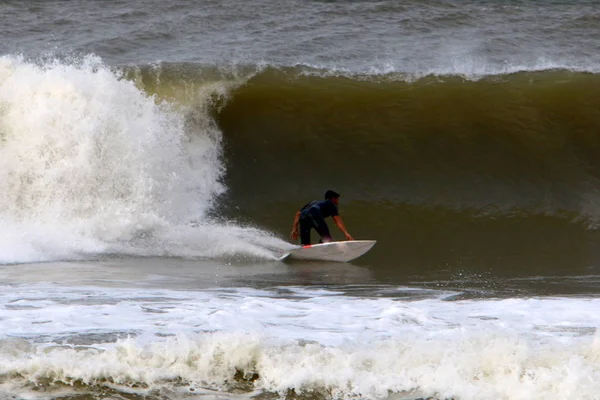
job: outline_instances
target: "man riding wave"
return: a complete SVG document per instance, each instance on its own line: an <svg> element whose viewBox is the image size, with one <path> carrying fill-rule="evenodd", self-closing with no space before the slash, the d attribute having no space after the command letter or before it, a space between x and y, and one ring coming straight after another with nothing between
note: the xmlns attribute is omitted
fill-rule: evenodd
<svg viewBox="0 0 600 400"><path fill-rule="evenodd" d="M291 238L294 242L300 235L302 245L310 245L310 231L314 228L321 237L320 243L324 243L332 241L328 226L324 219L331 216L335 224L345 236L347 240L354 240L346 229L342 219L339 215L338 207L340 195L334 191L328 190L325 194L325 200L313 201L303 206L296 214L294 218L291 234Z"/></svg>

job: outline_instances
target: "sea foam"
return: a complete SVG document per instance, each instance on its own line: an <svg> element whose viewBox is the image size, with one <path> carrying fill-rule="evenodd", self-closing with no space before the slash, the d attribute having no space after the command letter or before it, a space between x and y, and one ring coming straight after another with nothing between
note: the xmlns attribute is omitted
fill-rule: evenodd
<svg viewBox="0 0 600 400"><path fill-rule="evenodd" d="M600 325L597 310L598 298L554 298L446 301L447 294L432 294L425 299L364 298L348 296L334 290L311 290L288 287L285 296L272 290L238 289L219 289L199 291L142 290L79 287L75 289L45 284L22 287L3 287L2 303L11 305L0 310L4 328L0 340L0 375L13 378L4 381L21 387L30 382L52 389L53 385L64 384L93 388L108 387L124 392L132 391L141 395L184 387L190 390L243 391L250 397L257 392L319 394L329 398L384 398L393 393L418 394L423 397L469 399L524 399L595 398L600 387L595 377L600 371L600 339L594 328Z"/></svg>
<svg viewBox="0 0 600 400"><path fill-rule="evenodd" d="M199 117L204 121L199 127L187 123L185 110L146 94L122 76L118 70L107 66L94 55L74 60L50 60L34 62L13 56L2 56L0 62L0 190L4 194L0 200L0 264L87 257L91 254L115 253L217 257L230 254L248 254L259 257L270 257L271 253L256 243L281 244L267 233L230 224L217 224L209 221L207 214L225 188L221 182L224 170L221 158L221 133L207 114ZM205 101L210 101L210 93L204 93Z"/></svg>

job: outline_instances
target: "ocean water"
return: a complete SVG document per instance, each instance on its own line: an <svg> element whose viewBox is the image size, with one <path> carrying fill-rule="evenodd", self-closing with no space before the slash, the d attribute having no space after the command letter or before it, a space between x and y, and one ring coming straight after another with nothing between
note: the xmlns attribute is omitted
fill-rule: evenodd
<svg viewBox="0 0 600 400"><path fill-rule="evenodd" d="M226 1L120 1L108 2L62 1L3 2L0 6L0 215L0 399L598 399L600 364L600 204L597 199L600 187L600 5L594 1L284 1ZM293 246L287 238L296 209L329 189L341 192L340 212L354 238L379 240L373 250L353 263L281 262L276 258Z"/></svg>

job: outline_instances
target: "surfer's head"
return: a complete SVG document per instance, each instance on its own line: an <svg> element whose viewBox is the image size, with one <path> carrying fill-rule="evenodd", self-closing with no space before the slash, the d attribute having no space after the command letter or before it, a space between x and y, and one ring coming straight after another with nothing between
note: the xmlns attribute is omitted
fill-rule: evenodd
<svg viewBox="0 0 600 400"><path fill-rule="evenodd" d="M340 201L339 200L340 194L332 190L328 190L325 192L325 196L324 196L326 200L330 200L336 204Z"/></svg>

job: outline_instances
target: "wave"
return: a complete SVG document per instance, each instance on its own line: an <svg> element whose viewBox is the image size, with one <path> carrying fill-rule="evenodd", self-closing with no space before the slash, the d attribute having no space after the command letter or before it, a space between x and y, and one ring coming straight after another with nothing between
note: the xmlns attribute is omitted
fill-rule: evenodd
<svg viewBox="0 0 600 400"><path fill-rule="evenodd" d="M526 179L580 181L596 177L598 168L597 111L600 100L596 94L600 81L600 75L563 70L551 70L487 76L477 81L454 75L430 75L416 80L404 74L365 75L316 70L301 66L293 68L255 67L248 66L235 69L206 68L192 65L168 65L143 71L139 80L144 90L188 104L194 103L193 95L209 87L211 82L220 82L223 90L211 105L211 112L224 136L226 161L238 169L251 168L252 175L270 165L290 164L292 168L301 167L293 161L305 159L327 167L339 166L329 172L353 170L349 175L373 177L374 173L393 169L393 178L418 173L443 178L469 174L487 177L491 180ZM327 145L338 149L341 157L327 151Z"/></svg>
<svg viewBox="0 0 600 400"><path fill-rule="evenodd" d="M597 346L582 340L579 344L564 345L556 339L540 344L522 337L494 332L480 333L447 334L446 338L427 339L410 334L404 340L388 339L361 346L354 343L338 347L328 347L313 343L277 344L259 335L211 334L188 337L183 335L142 345L133 339L119 341L113 346L75 346L69 345L29 346L23 341L12 340L1 344L13 347L12 354L2 356L8 363L3 372L12 377L0 387L5 393L35 398L36 391L44 389L46 398L75 398L82 395L98 396L110 393L117 397L141 396L152 399L177 398L193 395L234 395L240 398L251 398L258 394L285 397L328 399L386 399L390 394L416 399L432 398L484 399L493 396L509 398L527 393L531 399L568 398L575 391L581 395L594 396L599 386L589 376L597 372L597 367L589 355L597 353ZM566 373L569 383L556 385L557 380L564 383ZM578 366L565 371L565 364Z"/></svg>
<svg viewBox="0 0 600 400"><path fill-rule="evenodd" d="M245 66L233 69L185 65L187 87L198 88L212 81L195 78L196 70L230 86L211 102L210 113L223 135L227 196L219 211L227 216L260 226L285 238L295 209L320 196L329 187L342 193L342 212L354 237L379 239L378 249L366 258L379 266L388 265L382 280L408 271L397 263L439 270L440 265L503 270L508 262L515 270L543 273L587 268L598 260L598 226L600 214L598 171L600 156L598 119L600 75L570 70L521 71L517 73L483 76L431 75L416 79L408 74L353 74L332 70L318 70L305 67ZM171 88L170 72L181 85L180 67L165 66L159 84L152 87L159 96ZM187 89L172 98L194 107ZM141 74L146 81L155 82L156 69Z"/></svg>
<svg viewBox="0 0 600 400"><path fill-rule="evenodd" d="M466 244L502 229L507 239L524 229L533 236L540 229L550 232L557 242L576 237L592 243L600 214L598 195L600 148L598 137L600 75L567 70L527 71L476 78L452 75L431 75L418 78L404 74L352 74L303 66L163 64L119 68L109 67L93 56L77 60L33 62L5 55L0 70L2 93L2 172L4 243L3 262L19 262L113 253L214 257L237 254L272 258L272 250L288 246L277 238L286 235L294 209L332 187L342 193L342 211L353 219L353 230L372 237L388 236L399 227L405 235L435 231L452 232Z"/></svg>
<svg viewBox="0 0 600 400"><path fill-rule="evenodd" d="M416 294L408 288L387 287L396 297L371 297L382 288L371 287L365 297L347 296L335 290L290 288L282 293L245 289L186 291L58 287L51 285L43 287L7 288L3 297L15 300L3 312L7 334L18 336L0 338L0 391L20 397L41 391L47 399L114 393L116 397L179 398L195 394L230 395L245 398L269 396L328 399L378 399L397 394L413 398L462 399L514 398L526 394L528 398L593 397L600 386L593 377L598 373L599 336L596 331L598 298L539 298L448 301L447 294L436 292ZM81 293L93 294L93 304L82 298ZM49 322L48 310L56 316Z"/></svg>
<svg viewBox="0 0 600 400"><path fill-rule="evenodd" d="M508 263L524 271L581 268L598 261L597 251L599 218L600 116L600 75L561 70L490 76L475 81L457 76L429 76L415 81L395 76L311 76L293 71L266 69L232 92L227 102L215 110L215 118L224 135L228 196L237 207L233 212L285 235L293 212L304 203L320 196L329 187L342 193L342 212L354 237L381 239L379 247L370 259L379 265L405 263L438 269L440 265L503 267Z"/></svg>
<svg viewBox="0 0 600 400"><path fill-rule="evenodd" d="M300 187L317 194L331 184L350 194L352 200L373 201L400 201L404 203L446 205L451 208L493 206L506 211L516 207L542 210L583 212L584 205L596 193L600 151L598 136L598 119L600 75L559 71L493 76L473 82L454 76L432 76L412 82L391 77L338 77L306 76L296 71L268 69L250 79L231 93L227 102L215 111L215 118L224 135L229 185L240 202L253 189L261 201L268 196L284 201L298 196Z"/></svg>

